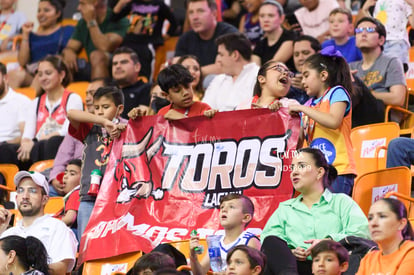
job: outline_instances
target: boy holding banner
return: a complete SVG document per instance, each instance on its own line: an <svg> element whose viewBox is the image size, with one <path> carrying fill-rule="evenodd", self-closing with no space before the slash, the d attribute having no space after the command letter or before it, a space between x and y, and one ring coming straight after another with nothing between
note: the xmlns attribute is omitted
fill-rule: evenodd
<svg viewBox="0 0 414 275"><path fill-rule="evenodd" d="M92 171L99 170L101 175L104 175L109 156L112 146L112 139L118 137L125 128L126 124L118 124L122 112L124 107L124 99L122 91L116 87L112 86L98 88L93 97L94 115L88 112L77 110L69 110L67 116L70 121L69 132L72 136L81 141L85 144L82 156L82 160L83 164L81 173L80 196L80 203L78 213L78 239L80 240L88 222L95 203L97 193L90 192ZM122 118L120 122L126 122Z"/></svg>
<svg viewBox="0 0 414 275"><path fill-rule="evenodd" d="M172 120L180 119L193 116L204 115L205 111L212 109L208 104L197 101L198 102L193 101L193 89L191 85L194 79L190 72L186 68L180 64L173 64L160 72L158 76L158 83L163 92L167 94L167 98L171 103L171 104L159 110L158 114L163 115L165 119Z"/></svg>
<svg viewBox="0 0 414 275"><path fill-rule="evenodd" d="M245 230L247 226L253 218L254 210L253 202L246 196L235 193L231 193L221 198L220 204L220 210L219 214L220 224L224 229L225 233L220 240L220 251L223 270L225 270L227 252L232 248L238 245L246 245L260 250L260 242L257 236ZM192 236L190 240L190 262L193 274L196 275L205 275L210 268L210 260L207 254L200 263L198 260L196 250L199 246L199 236Z"/></svg>

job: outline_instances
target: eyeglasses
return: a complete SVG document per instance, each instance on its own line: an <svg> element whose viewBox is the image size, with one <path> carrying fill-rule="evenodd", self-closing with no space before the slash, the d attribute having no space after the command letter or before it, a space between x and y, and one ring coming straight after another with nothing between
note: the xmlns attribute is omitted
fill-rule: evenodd
<svg viewBox="0 0 414 275"><path fill-rule="evenodd" d="M372 33L376 32L376 28L374 27L357 27L359 28L355 28L355 33L358 34L362 33L364 30L368 33Z"/></svg>
<svg viewBox="0 0 414 275"><path fill-rule="evenodd" d="M294 77L294 73L283 67L282 65L278 64L277 65L270 67L269 70L275 70L281 73L281 74L285 73L287 74L289 78L293 78Z"/></svg>

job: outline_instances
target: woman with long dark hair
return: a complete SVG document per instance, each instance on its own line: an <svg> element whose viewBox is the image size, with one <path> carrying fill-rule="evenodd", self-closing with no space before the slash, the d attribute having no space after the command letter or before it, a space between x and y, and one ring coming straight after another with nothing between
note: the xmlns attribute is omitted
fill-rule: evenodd
<svg viewBox="0 0 414 275"><path fill-rule="evenodd" d="M357 275L385 274L404 275L414 274L414 235L412 227L407 217L407 211L403 203L397 199L389 198L383 198L374 203L371 207L368 215L369 229L372 240L378 244L380 250L370 251L362 260Z"/></svg>
<svg viewBox="0 0 414 275"><path fill-rule="evenodd" d="M18 236L12 235L7 237L0 239L0 275L7 275L11 274L18 275L49 275L48 262L48 255L46 250L41 241L34 237L29 236L25 238Z"/></svg>
<svg viewBox="0 0 414 275"><path fill-rule="evenodd" d="M80 96L69 91L65 87L71 82L71 74L61 58L57 56L48 56L39 62L39 67L37 73L41 89L41 95L32 101L31 107L28 111L23 135L20 148L18 150L18 159L24 162L29 160L36 161L48 159L53 159L61 142L68 131L69 122L66 116L67 111L71 109L83 110L83 104Z"/></svg>

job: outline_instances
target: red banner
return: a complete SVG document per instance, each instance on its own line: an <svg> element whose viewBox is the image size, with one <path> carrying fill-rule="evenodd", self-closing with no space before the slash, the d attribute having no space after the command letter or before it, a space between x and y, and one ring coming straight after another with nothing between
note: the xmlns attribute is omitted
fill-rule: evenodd
<svg viewBox="0 0 414 275"><path fill-rule="evenodd" d="M187 239L192 229L196 229L202 238L219 230L218 206L221 197L231 192L237 192L249 196L255 205L254 219L248 227L259 234L270 216L281 202L292 197L293 189L289 176L291 158L295 153L300 124L298 117L292 118L283 107L279 112L271 112L266 109L248 110L217 113L214 118L196 117L170 122L159 116L144 117L130 122L126 130L119 139L115 141L92 215L81 241L79 262L95 259L109 257L138 250L149 251L159 243Z"/></svg>

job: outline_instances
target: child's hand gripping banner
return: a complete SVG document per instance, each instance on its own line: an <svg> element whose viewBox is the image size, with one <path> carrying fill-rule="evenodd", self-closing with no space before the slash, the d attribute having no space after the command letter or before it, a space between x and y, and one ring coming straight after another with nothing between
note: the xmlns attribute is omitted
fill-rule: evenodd
<svg viewBox="0 0 414 275"><path fill-rule="evenodd" d="M290 170L291 158L295 155L300 126L299 118L290 116L284 107L275 113L265 109L236 111L217 113L212 120L201 116L170 122L159 116L142 117L130 122L127 129L118 140L115 140L97 200L88 225L81 239L79 262L114 256L138 250L148 252L159 243L187 239L192 229L196 229L202 238L219 230L219 203L222 196L234 192L243 194L251 198L255 206L254 218L248 227L259 235L263 227L280 202L292 197L293 189L290 179Z"/></svg>

